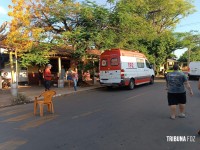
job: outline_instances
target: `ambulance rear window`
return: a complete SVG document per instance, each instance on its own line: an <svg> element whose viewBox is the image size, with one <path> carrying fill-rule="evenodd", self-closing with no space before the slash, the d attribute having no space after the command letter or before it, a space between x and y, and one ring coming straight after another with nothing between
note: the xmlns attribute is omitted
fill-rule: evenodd
<svg viewBox="0 0 200 150"><path fill-rule="evenodd" d="M112 66L118 66L119 65L118 58L112 58L110 64Z"/></svg>
<svg viewBox="0 0 200 150"><path fill-rule="evenodd" d="M101 64L101 66L105 67L106 65L107 67L107 60L106 59L102 59Z"/></svg>

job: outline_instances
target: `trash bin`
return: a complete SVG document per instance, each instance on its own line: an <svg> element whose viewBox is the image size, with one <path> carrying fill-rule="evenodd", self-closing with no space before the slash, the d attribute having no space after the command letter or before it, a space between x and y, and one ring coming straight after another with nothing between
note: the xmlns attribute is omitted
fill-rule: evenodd
<svg viewBox="0 0 200 150"><path fill-rule="evenodd" d="M64 86L64 80L58 80L58 88L63 88Z"/></svg>

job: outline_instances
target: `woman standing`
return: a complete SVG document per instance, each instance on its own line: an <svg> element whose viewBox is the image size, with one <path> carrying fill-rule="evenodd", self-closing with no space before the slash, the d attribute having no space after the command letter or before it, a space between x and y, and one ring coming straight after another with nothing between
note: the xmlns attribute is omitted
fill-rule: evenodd
<svg viewBox="0 0 200 150"><path fill-rule="evenodd" d="M77 68L74 68L74 70L72 74L72 78L74 85L74 90L77 91L77 87L78 77L78 73Z"/></svg>
<svg viewBox="0 0 200 150"><path fill-rule="evenodd" d="M40 87L43 81L43 73L42 69L38 69L38 75L39 85Z"/></svg>
<svg viewBox="0 0 200 150"><path fill-rule="evenodd" d="M69 87L69 89L72 81L72 71L70 67L67 72L66 71L68 85Z"/></svg>

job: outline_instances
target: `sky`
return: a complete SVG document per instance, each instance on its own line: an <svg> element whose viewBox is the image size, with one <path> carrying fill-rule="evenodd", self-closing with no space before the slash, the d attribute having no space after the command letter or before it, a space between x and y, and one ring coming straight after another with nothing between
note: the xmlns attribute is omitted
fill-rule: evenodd
<svg viewBox="0 0 200 150"><path fill-rule="evenodd" d="M180 23L177 26L175 30L177 32L188 32L192 30L196 30L200 32L200 0L194 0L194 6L195 6L197 11L194 14L190 15L186 18L182 19ZM7 14L8 10L8 5L10 5L12 4L11 0L0 0L0 26L3 22L7 21L11 20L10 19ZM182 50L177 50L173 53L178 57L179 57L188 49L180 49ZM96 0L97 3L102 4L106 4L106 0ZM84 0L80 0L78 1L82 1Z"/></svg>

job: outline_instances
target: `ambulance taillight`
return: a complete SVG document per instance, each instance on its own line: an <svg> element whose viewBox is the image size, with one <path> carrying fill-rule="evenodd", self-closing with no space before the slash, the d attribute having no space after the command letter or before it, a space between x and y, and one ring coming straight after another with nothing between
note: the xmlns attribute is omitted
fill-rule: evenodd
<svg viewBox="0 0 200 150"><path fill-rule="evenodd" d="M124 69L121 69L121 78L124 78Z"/></svg>

